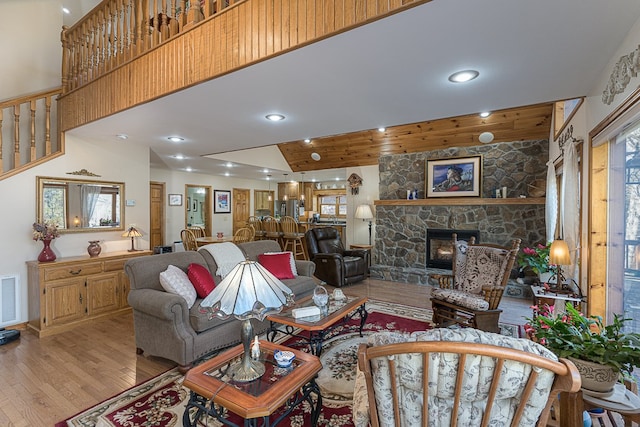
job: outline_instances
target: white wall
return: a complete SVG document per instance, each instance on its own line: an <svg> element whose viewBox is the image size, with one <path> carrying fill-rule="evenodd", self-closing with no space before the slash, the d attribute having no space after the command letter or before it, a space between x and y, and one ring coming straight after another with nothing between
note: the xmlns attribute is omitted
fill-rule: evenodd
<svg viewBox="0 0 640 427"><path fill-rule="evenodd" d="M353 218L357 207L362 204L369 204L373 212L374 216L372 230L372 242L375 241L375 212L374 200L379 199L379 169L377 164L373 166L368 166L349 168L346 169L346 175L345 179L355 173L362 178L362 186L359 188L358 195L352 195L349 187L347 185L347 204L348 208L347 223L347 248L349 244L368 244L369 240L368 221Z"/></svg>
<svg viewBox="0 0 640 427"><path fill-rule="evenodd" d="M250 189L250 213L254 212L254 189L268 189L268 182L259 180L241 179L231 177L215 176L185 172L179 172L162 169L150 169L150 181L165 183L166 194L183 194L183 206L170 206L166 205L165 244L169 245L180 240L180 232L185 226L185 208L184 203L186 202L185 185L189 184L199 186L210 186L212 190L224 190L231 191L235 188L244 189ZM216 233L220 231L227 235L231 235L233 226L233 214L214 214L212 204L209 208L212 215L212 232ZM213 204L213 194L211 194L211 201Z"/></svg>
<svg viewBox="0 0 640 427"><path fill-rule="evenodd" d="M124 225L135 224L140 227L145 237L140 238L136 244L138 248L148 248L148 220L149 204L148 187L149 153L146 147L125 146L121 143L105 144L96 144L67 137L67 154L8 179L0 181L0 193L4 199L0 224L2 239L0 245L0 276L18 274L20 282L20 303L18 316L21 322L26 322L28 313L27 296L27 276L26 261L36 259L43 244L32 240L32 225L36 218L36 176L80 178L67 173L85 168L101 177L97 178L85 177L89 180L100 180L125 182L125 197L136 201L135 207L125 207ZM87 255L88 240L99 240L104 252L127 250L130 240L121 237L122 231L93 232L64 234L52 242L52 248L58 257Z"/></svg>

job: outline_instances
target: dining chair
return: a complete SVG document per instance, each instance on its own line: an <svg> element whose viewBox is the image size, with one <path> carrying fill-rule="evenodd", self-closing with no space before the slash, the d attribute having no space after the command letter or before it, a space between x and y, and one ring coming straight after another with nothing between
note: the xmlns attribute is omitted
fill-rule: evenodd
<svg viewBox="0 0 640 427"><path fill-rule="evenodd" d="M250 216L247 221L247 224L253 226L255 233L254 239L257 240L263 240L265 237L266 233L264 229L262 224L262 220L258 217L254 216Z"/></svg>
<svg viewBox="0 0 640 427"><path fill-rule="evenodd" d="M280 225L279 221L275 218L271 216L267 216L263 218L262 222L265 232L265 239L276 240L282 248L282 237L283 233L281 232Z"/></svg>
<svg viewBox="0 0 640 427"><path fill-rule="evenodd" d="M205 231L203 227L199 226L191 226L187 228L192 231L195 237L196 238L205 237Z"/></svg>
<svg viewBox="0 0 640 427"><path fill-rule="evenodd" d="M236 243L241 243L248 242L252 240L252 232L251 228L247 227L244 227L237 230L234 235L233 242Z"/></svg>
<svg viewBox="0 0 640 427"><path fill-rule="evenodd" d="M196 237L194 233L191 229L183 229L181 232L181 239L185 250L188 251L196 251L197 249Z"/></svg>

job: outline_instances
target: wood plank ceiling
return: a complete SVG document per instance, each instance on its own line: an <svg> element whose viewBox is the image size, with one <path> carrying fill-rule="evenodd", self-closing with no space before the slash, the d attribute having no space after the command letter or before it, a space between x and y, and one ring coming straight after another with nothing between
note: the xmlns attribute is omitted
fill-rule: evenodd
<svg viewBox="0 0 640 427"><path fill-rule="evenodd" d="M376 129L312 139L309 144L302 141L294 141L278 144L280 150L294 172L373 165L378 164L378 158L382 155L418 152L483 144L477 139L482 132L493 132L494 138L493 143L549 139L551 126L553 103L535 105L495 111L489 117L483 118L476 114L389 127L383 132ZM320 154L320 160L316 161L311 158L312 153Z"/></svg>

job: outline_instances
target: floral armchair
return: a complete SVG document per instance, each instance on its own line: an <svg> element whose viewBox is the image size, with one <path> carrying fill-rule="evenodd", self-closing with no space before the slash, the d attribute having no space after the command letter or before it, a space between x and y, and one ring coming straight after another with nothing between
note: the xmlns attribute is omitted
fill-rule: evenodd
<svg viewBox="0 0 640 427"><path fill-rule="evenodd" d="M534 342L468 328L460 329L437 329L409 334L382 332L371 335L367 344L361 344L358 353L358 371L355 382L353 412L353 419L355 427L389 427L412 426L442 427L455 425L468 427L485 426L546 426L552 404L559 392L577 392L581 387L580 375L572 361L557 358L551 351Z"/></svg>
<svg viewBox="0 0 640 427"><path fill-rule="evenodd" d="M520 246L520 239L514 239L510 247L504 247L492 244L475 244L457 240L457 235L453 234L454 251L453 256L453 275L432 275L438 282L439 288L433 289L431 295L434 322L438 327L442 327L457 324L491 332L499 332L498 322L501 311L498 307Z"/></svg>

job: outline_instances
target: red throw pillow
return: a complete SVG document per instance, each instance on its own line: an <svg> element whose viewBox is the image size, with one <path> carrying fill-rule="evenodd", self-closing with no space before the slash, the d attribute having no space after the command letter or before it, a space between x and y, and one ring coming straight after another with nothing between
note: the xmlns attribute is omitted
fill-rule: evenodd
<svg viewBox="0 0 640 427"><path fill-rule="evenodd" d="M192 283L194 287L199 298L204 298L209 295L216 285L214 280L209 270L205 267L199 264L193 263L189 265L187 274L189 279Z"/></svg>
<svg viewBox="0 0 640 427"><path fill-rule="evenodd" d="M295 277L291 268L290 257L290 253L280 253L276 254L262 254L258 255L258 262L278 279L292 279Z"/></svg>

